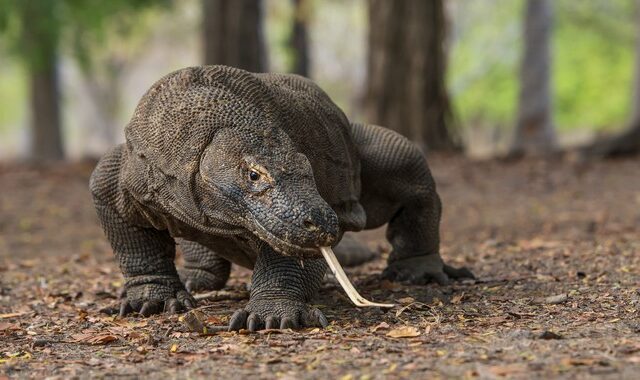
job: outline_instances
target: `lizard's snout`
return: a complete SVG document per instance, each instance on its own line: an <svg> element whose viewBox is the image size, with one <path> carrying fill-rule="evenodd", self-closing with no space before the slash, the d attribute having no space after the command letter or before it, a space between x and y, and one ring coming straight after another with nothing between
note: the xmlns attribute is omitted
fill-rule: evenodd
<svg viewBox="0 0 640 380"><path fill-rule="evenodd" d="M315 236L315 240L318 246L331 246L337 241L339 227L337 217L333 210L330 209L326 210L314 210L306 215L302 220L302 227L311 234Z"/></svg>

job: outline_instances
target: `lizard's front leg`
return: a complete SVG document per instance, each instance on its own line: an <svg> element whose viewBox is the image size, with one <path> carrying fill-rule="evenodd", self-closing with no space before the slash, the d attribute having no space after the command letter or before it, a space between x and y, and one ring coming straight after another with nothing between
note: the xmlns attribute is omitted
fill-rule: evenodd
<svg viewBox="0 0 640 380"><path fill-rule="evenodd" d="M177 312L195 307L196 301L185 289L179 278L174 264L175 252L175 242L167 231L162 231L151 228L144 228L128 222L118 214L114 207L94 196L94 201L102 226L113 249L125 279L125 285L119 315L124 316L134 311L146 316L163 312Z"/></svg>
<svg viewBox="0 0 640 380"><path fill-rule="evenodd" d="M311 307L307 304L315 295L320 286L327 267L323 259L308 259L302 260L275 252L272 248L264 244L258 256L253 272L250 299L245 307L235 312L229 321L229 330L238 330L244 328L254 331L262 329L293 328L310 327L315 326L324 327L328 325L326 317L316 308Z"/></svg>

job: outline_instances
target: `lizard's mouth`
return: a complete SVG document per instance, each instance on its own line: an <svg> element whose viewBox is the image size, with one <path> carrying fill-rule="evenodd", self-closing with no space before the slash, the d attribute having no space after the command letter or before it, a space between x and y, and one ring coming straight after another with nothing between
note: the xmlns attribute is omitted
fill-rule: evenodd
<svg viewBox="0 0 640 380"><path fill-rule="evenodd" d="M273 249L282 254L288 256L295 256L303 258L317 258L321 257L320 246L316 247L304 247L290 242L280 238L271 232L256 220L253 224L257 227L252 232L261 240L269 244Z"/></svg>

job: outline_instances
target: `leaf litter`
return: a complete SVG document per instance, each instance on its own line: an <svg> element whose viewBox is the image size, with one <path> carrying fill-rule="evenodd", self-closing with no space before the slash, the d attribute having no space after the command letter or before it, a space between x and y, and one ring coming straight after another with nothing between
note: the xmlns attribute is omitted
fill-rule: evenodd
<svg viewBox="0 0 640 380"><path fill-rule="evenodd" d="M637 226L640 221L640 166L636 160L595 162L580 170L566 161L477 162L433 156L431 162L445 208L442 230L442 255L452 266L468 265L479 278L443 286L409 286L377 278L389 253L382 230L368 231L356 236L383 253L379 259L347 272L364 297L397 304L393 310L355 309L334 284L326 283L316 304L332 322L327 329L273 330L258 333L217 331L228 324L229 315L246 302L250 271L235 267L229 284L224 290L200 295L200 308L187 314L118 318L100 312L115 309L122 280L108 245L98 225L86 184L93 164L77 164L41 169L17 166L0 166L0 374L12 377L86 377L90 369L92 376L266 377L371 378L424 376L447 377L591 377L632 378L640 369L640 254Z"/></svg>

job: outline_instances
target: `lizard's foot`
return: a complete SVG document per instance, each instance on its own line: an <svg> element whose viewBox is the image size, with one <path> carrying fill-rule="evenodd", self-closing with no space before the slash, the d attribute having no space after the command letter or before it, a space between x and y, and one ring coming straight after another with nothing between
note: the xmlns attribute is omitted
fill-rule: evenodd
<svg viewBox="0 0 640 380"><path fill-rule="evenodd" d="M179 276L187 291L192 292L196 292L218 290L222 289L225 286L228 275L224 276L224 278L208 271L204 269L194 268L183 268L178 270Z"/></svg>
<svg viewBox="0 0 640 380"><path fill-rule="evenodd" d="M128 281L122 296L119 315L124 316L133 312L137 312L145 317L164 312L175 313L194 308L197 303L193 297L184 288L177 278L153 277L144 276L144 278L133 278Z"/></svg>
<svg viewBox="0 0 640 380"><path fill-rule="evenodd" d="M457 268L444 264L439 255L432 254L430 255L412 257L395 261L389 264L382 274L383 278L395 281L404 281L421 285L429 282L434 281L441 285L446 285L450 283L450 278L456 279L465 278L475 278L472 272L465 267Z"/></svg>
<svg viewBox="0 0 640 380"><path fill-rule="evenodd" d="M328 323L327 319L321 311L302 302L285 299L275 300L264 300L258 299L249 301L245 308L236 311L231 317L229 323L229 331L236 331L245 328L251 331L255 331L263 329L284 329L288 328L295 329L307 327L326 327Z"/></svg>

